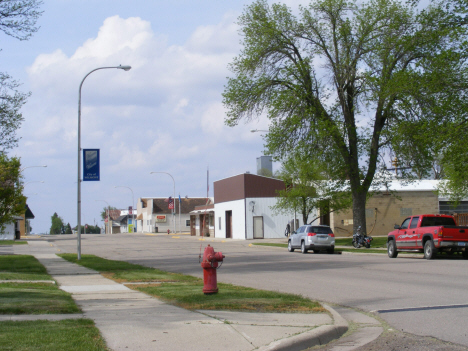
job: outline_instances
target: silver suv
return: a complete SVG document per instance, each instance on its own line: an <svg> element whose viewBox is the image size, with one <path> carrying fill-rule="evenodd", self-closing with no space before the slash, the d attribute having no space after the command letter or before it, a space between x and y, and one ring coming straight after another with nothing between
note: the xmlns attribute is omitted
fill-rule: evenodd
<svg viewBox="0 0 468 351"><path fill-rule="evenodd" d="M300 227L297 232L293 232L288 241L288 251L292 252L296 249L300 248L302 253L307 253L309 249L317 253L321 250L326 250L330 254L334 254L335 237L330 227L325 225L306 225Z"/></svg>

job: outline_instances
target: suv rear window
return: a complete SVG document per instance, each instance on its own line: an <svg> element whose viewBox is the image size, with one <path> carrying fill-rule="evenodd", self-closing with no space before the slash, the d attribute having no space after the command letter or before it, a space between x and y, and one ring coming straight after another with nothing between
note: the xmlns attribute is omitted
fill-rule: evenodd
<svg viewBox="0 0 468 351"><path fill-rule="evenodd" d="M312 232L318 234L331 234L333 233L330 227L323 227L315 226L310 228L310 232Z"/></svg>

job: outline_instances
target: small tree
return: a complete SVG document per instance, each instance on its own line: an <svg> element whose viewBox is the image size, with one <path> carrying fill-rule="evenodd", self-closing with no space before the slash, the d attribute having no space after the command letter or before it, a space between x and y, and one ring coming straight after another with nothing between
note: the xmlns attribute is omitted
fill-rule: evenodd
<svg viewBox="0 0 468 351"><path fill-rule="evenodd" d="M341 210L351 207L352 203L350 193L343 190L344 186L343 182L330 181L327 175L328 167L324 164L318 164L318 158L314 158L310 155L302 151L296 153L284 162L280 171L278 177L284 181L286 185L286 189L278 192L278 202L271 208L277 213L282 213L289 214L297 211L302 215L303 223L308 224L318 218L309 218L310 214L315 210L320 210L320 215L323 216L327 214L332 210Z"/></svg>
<svg viewBox="0 0 468 351"><path fill-rule="evenodd" d="M50 230L50 234L63 234L65 231L63 220L61 217L60 218L56 212L55 212L51 218L51 222L52 222Z"/></svg>
<svg viewBox="0 0 468 351"><path fill-rule="evenodd" d="M111 206L107 207L104 207L100 214L101 215L101 219L104 220L106 219L108 211L111 210L115 210L118 208Z"/></svg>
<svg viewBox="0 0 468 351"><path fill-rule="evenodd" d="M70 223L68 223L65 228L65 234L71 234L73 233L72 230Z"/></svg>
<svg viewBox="0 0 468 351"><path fill-rule="evenodd" d="M4 229L5 225L13 221L13 217L21 215L25 212L26 200L22 193L22 184L20 170L20 160L14 157L10 159L4 153L0 152L0 232Z"/></svg>

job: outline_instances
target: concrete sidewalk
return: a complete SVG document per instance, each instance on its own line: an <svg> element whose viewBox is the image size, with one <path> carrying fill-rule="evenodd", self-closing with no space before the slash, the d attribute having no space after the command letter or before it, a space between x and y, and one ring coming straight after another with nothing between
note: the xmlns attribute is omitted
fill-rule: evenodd
<svg viewBox="0 0 468 351"><path fill-rule="evenodd" d="M331 314L252 313L217 311L190 311L164 303L143 293L132 290L126 286L105 278L97 272L69 262L57 256L57 250L52 243L35 240L26 245L15 246L12 251L16 254L27 254L35 256L46 268L62 289L70 293L82 310L84 314L74 315L44 316L8 316L9 320L21 320L35 318L60 319L67 318L88 318L93 320L105 339L109 348L113 350L237 350L302 350L306 348L327 343L347 332L348 324L334 309L324 305Z"/></svg>

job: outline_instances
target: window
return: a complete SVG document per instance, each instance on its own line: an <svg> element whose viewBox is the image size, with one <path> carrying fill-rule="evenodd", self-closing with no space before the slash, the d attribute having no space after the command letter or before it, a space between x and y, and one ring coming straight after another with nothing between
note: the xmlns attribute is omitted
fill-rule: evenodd
<svg viewBox="0 0 468 351"><path fill-rule="evenodd" d="M330 227L326 227L314 226L312 228L311 226L309 232L312 232L318 234L331 234L333 233Z"/></svg>
<svg viewBox="0 0 468 351"><path fill-rule="evenodd" d="M186 220L186 227L190 227L190 220Z"/></svg>
<svg viewBox="0 0 468 351"><path fill-rule="evenodd" d="M411 218L406 218L408 219L405 219L400 228L401 229L407 229Z"/></svg>
<svg viewBox="0 0 468 351"><path fill-rule="evenodd" d="M414 216L412 220L409 228L412 229L416 228L419 220L419 216L416 216L415 218Z"/></svg>

